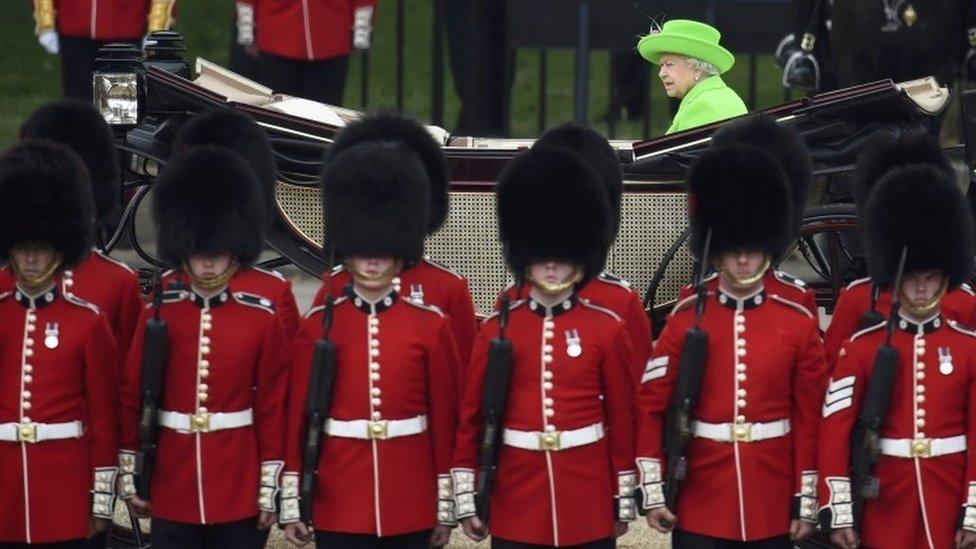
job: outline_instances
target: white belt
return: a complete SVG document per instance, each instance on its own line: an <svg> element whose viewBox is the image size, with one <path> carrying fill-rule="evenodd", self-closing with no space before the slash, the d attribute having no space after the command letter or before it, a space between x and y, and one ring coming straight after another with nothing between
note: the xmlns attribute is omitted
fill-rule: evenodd
<svg viewBox="0 0 976 549"><path fill-rule="evenodd" d="M420 415L412 418L397 420L380 420L376 421L364 420L344 420L326 419L324 429L326 434L330 436L366 440L381 440L421 434L427 430L427 415Z"/></svg>
<svg viewBox="0 0 976 549"><path fill-rule="evenodd" d="M695 420L693 430L695 436L721 442L752 442L781 437L789 433L791 428L789 419L783 419L765 423L728 423L714 424Z"/></svg>
<svg viewBox="0 0 976 549"><path fill-rule="evenodd" d="M905 458L928 458L962 452L966 451L967 447L965 434L944 438L894 439L883 438L879 440L882 455Z"/></svg>
<svg viewBox="0 0 976 549"><path fill-rule="evenodd" d="M596 423L589 426L573 430L545 432L533 431L522 431L506 428L503 432L503 444L526 450L541 451L557 451L591 444L598 441L604 437L604 429L602 423Z"/></svg>
<svg viewBox="0 0 976 549"><path fill-rule="evenodd" d="M61 423L6 423L0 424L0 441L32 443L53 440L80 438L84 431L81 420Z"/></svg>
<svg viewBox="0 0 976 549"><path fill-rule="evenodd" d="M158 417L158 425L181 432L206 432L238 428L253 425L253 413L251 408L242 411L226 413L222 412L210 413L189 414L160 410Z"/></svg>

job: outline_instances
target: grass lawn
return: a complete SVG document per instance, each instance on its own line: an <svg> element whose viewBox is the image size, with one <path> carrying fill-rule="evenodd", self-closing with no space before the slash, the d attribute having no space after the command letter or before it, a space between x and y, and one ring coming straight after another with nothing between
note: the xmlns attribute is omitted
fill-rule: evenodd
<svg viewBox="0 0 976 549"><path fill-rule="evenodd" d="M0 36L6 37L4 52L0 56L0 149L8 146L15 137L19 126L34 108L60 96L59 58L48 54L39 46L33 33L34 23L28 2L4 2L0 19ZM431 89L432 10L430 0L402 0L406 2L405 77L405 111L429 122ZM177 29L184 34L188 60L202 55L222 65L227 61L233 0L181 0ZM394 33L397 0L379 0L375 23L374 44L369 63L369 108L396 107ZM512 101L512 131L515 136L537 135L539 55L536 50L522 50L518 53ZM553 50L549 52L547 99L548 127L572 119L574 56L573 50ZM589 110L591 119L601 118L608 109L609 53L594 52L591 59L590 101ZM759 57L757 106L773 105L783 100L778 71L772 64L771 57ZM670 122L668 101L652 76L652 135L662 134ZM450 129L456 120L458 101L453 89L445 53L445 125ZM748 61L743 57L725 79L745 97L748 89ZM347 83L347 106L359 109L359 62L354 59ZM642 123L638 121L618 124L617 138L640 138ZM595 126L605 133L607 126L598 122Z"/></svg>

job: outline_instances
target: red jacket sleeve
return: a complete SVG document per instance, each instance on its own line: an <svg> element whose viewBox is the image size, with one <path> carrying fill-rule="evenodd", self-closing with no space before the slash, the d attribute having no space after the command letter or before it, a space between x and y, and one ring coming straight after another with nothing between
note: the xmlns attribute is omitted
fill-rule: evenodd
<svg viewBox="0 0 976 549"><path fill-rule="evenodd" d="M450 324L460 363L459 372L463 372L471 357L472 348L477 331L477 321L475 317L474 307L468 282L465 278L462 284L458 284L458 290L452 298L450 310L442 311L450 318ZM458 382L463 385L463 379L458 378Z"/></svg>
<svg viewBox="0 0 976 549"><path fill-rule="evenodd" d="M857 310L857 305L847 290L843 290L837 300L831 320L824 336L824 345L829 366L833 368L836 364L839 351L844 343L857 331L862 311Z"/></svg>
<svg viewBox="0 0 976 549"><path fill-rule="evenodd" d="M297 336L301 328L301 319L290 281L288 281L277 301L277 305L276 314L279 316L283 330L286 344L290 344Z"/></svg>
<svg viewBox="0 0 976 549"><path fill-rule="evenodd" d="M118 381L118 366L115 342L104 315L99 314L86 343L84 354L85 370L85 390L90 426L89 426L92 444L92 466L97 467L116 467L119 438L117 379Z"/></svg>
<svg viewBox="0 0 976 549"><path fill-rule="evenodd" d="M637 400L637 437L636 458L638 477L638 484L643 494L642 505L645 510L664 506L663 482L663 470L665 463L662 444L663 440L664 418L674 390L681 349L687 327L673 315L669 320L655 346L652 355L641 377Z"/></svg>
<svg viewBox="0 0 976 549"><path fill-rule="evenodd" d="M811 319L806 333L798 350L792 381L792 402L791 425L794 432L794 463L795 495L800 498L799 518L807 522L817 523L817 511L816 485L817 477L817 441L824 392L827 384L827 365L817 322Z"/></svg>
<svg viewBox="0 0 976 549"><path fill-rule="evenodd" d="M256 417L255 427L259 444L260 461L284 461L284 438L281 427L285 424L285 400L288 389L288 355L285 348L285 338L280 319L272 315L262 336L261 349L256 371L255 413Z"/></svg>
<svg viewBox="0 0 976 549"><path fill-rule="evenodd" d="M452 459L452 452L455 446L455 434L457 429L458 405L457 381L456 376L460 369L451 331L445 318L437 330L428 358L427 393L430 421L431 438L433 442L434 464L437 475L449 475Z"/></svg>
<svg viewBox="0 0 976 549"><path fill-rule="evenodd" d="M627 336L630 343L632 371L635 380L639 381L646 366L647 361L651 354L652 346L650 322L644 308L639 295L632 291L622 318L625 324Z"/></svg>
<svg viewBox="0 0 976 549"><path fill-rule="evenodd" d="M138 449L138 429L141 404L141 363L143 352L146 321L152 316L152 310L148 307L144 307L138 321L137 321L133 340L122 369L119 395L120 441L120 448L127 451L134 452Z"/></svg>
<svg viewBox="0 0 976 549"><path fill-rule="evenodd" d="M829 381L823 404L818 449L818 459L820 482L819 497L821 508L830 511L830 527L834 529L853 526L853 512L851 504L851 491L849 461L850 453L850 439L861 405L866 387L873 354L864 346L855 341L844 344Z"/></svg>
<svg viewBox="0 0 976 549"><path fill-rule="evenodd" d="M321 335L321 328L320 316L312 316L303 322L293 344L294 350L291 357L291 364L287 391L288 395L285 405L285 419L283 423L285 430L284 472L282 478L281 507L280 521L284 524L299 521L299 476L302 470L303 437L305 426L305 408L315 342Z"/></svg>
<svg viewBox="0 0 976 549"><path fill-rule="evenodd" d="M473 348L471 361L466 373L466 381L459 411L459 423L456 437L453 464L455 468L467 469L477 472L477 457L483 421L481 410L482 395L485 379L490 342L497 332L497 323L490 321L479 332Z"/></svg>
<svg viewBox="0 0 976 549"><path fill-rule="evenodd" d="M123 367L128 354L143 306L143 303L137 277L133 275L131 283L121 290L121 300L116 321L117 325L112 328L116 338L119 361L119 368Z"/></svg>
<svg viewBox="0 0 976 549"><path fill-rule="evenodd" d="M963 520L962 529L972 532L976 532L976 524L974 524L976 517L976 461L973 457L976 447L976 364L971 363L969 366L970 376L968 384L966 429L967 445L966 491L963 500Z"/></svg>

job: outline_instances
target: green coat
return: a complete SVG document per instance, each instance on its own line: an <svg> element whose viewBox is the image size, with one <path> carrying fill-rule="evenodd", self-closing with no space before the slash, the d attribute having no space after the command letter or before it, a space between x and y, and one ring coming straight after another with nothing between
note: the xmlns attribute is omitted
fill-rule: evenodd
<svg viewBox="0 0 976 549"><path fill-rule="evenodd" d="M721 77L716 75L706 78L691 88L682 100L674 119L666 134L670 134L734 117L748 113L746 106L736 92L725 84Z"/></svg>

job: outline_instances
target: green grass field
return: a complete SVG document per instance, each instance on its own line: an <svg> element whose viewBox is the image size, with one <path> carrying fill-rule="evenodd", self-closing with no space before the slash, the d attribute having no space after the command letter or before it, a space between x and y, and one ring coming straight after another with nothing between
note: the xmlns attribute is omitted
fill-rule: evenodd
<svg viewBox="0 0 976 549"><path fill-rule="evenodd" d="M60 96L59 58L48 54L37 44L29 2L5 2L0 12L0 36L4 36L6 45L0 59L0 147L5 148L15 137L20 124L35 107ZM430 120L432 20L431 2L423 0L404 0L406 17L404 106L407 112L425 121ZM184 34L188 60L201 55L220 64L227 64L233 0L181 0L177 29ZM379 0L375 21L374 46L370 56L370 108L395 108L394 31L397 0ZM538 132L538 52L533 50L520 50L518 54L512 100L512 133L516 136L533 136ZM547 97L548 127L572 118L574 63L573 50L552 50L549 55ZM608 108L609 54L605 51L592 54L589 109L592 120L602 118ZM761 107L781 102L783 97L778 70L772 66L771 57L760 57L758 64L757 104ZM670 123L668 102L654 76L649 84L652 88L653 136L662 133ZM445 125L449 130L457 119L458 99L454 92L445 54ZM725 79L745 97L748 84L748 62L743 58ZM359 108L359 61L353 60L347 84L347 107ZM638 121L619 124L617 138L640 138L642 123ZM606 124L595 124L598 129L606 131Z"/></svg>

